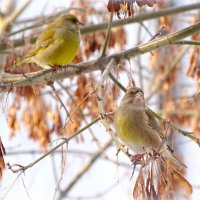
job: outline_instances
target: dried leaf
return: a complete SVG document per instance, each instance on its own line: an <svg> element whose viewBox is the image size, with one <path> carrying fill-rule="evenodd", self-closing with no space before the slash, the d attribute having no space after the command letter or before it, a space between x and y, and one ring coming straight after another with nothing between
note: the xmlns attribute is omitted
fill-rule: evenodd
<svg viewBox="0 0 200 200"><path fill-rule="evenodd" d="M119 12L120 8L120 1L116 0L109 0L107 6L109 12Z"/></svg>
<svg viewBox="0 0 200 200"><path fill-rule="evenodd" d="M21 120L27 129L28 131L29 137L39 142L40 146L40 148L44 149L49 144L50 140L50 136L53 131L53 129L49 127L48 122L48 116L51 108L46 103L45 99L41 96L39 97L35 98L30 101L28 105L24 108L24 111L22 115Z"/></svg>
<svg viewBox="0 0 200 200"><path fill-rule="evenodd" d="M8 117L8 126L10 130L10 137L13 137L15 133L15 132L19 127L18 121L17 118L17 112L19 108L19 98L15 98L15 101L11 106L9 110Z"/></svg>
<svg viewBox="0 0 200 200"><path fill-rule="evenodd" d="M170 200L174 200L175 198L175 191L173 187L171 175L172 171L172 168L171 163L164 160L158 160L158 164L157 166L158 170L157 179L157 186L158 198L161 199Z"/></svg>
<svg viewBox="0 0 200 200"><path fill-rule="evenodd" d="M133 191L133 197L135 200L148 199L146 191L145 183L144 178L142 167L141 167L138 177L137 177L135 185Z"/></svg>
<svg viewBox="0 0 200 200"><path fill-rule="evenodd" d="M63 125L61 117L61 113L59 111L58 106L55 111L53 113L53 119L52 117L53 125L53 129L59 136L61 134L61 130L63 126Z"/></svg>
<svg viewBox="0 0 200 200"><path fill-rule="evenodd" d="M6 152L4 146L2 142L1 137L0 138L0 178L2 178L2 172L5 167L4 155L6 155Z"/></svg>
<svg viewBox="0 0 200 200"><path fill-rule="evenodd" d="M175 191L178 191L181 196L180 199L189 199L189 198L191 195L193 191L192 185L177 171L174 170L172 174L172 181L173 187Z"/></svg>
<svg viewBox="0 0 200 200"><path fill-rule="evenodd" d="M169 160L165 159L162 155L162 153L159 153L156 158L156 160L154 154L146 154L146 156L142 159L144 159L144 163L147 163L147 165L141 167L134 187L133 194L133 198L137 200L145 199L154 200L163 200L161 199L167 200L171 200L175 199L175 195L178 191L182 197L186 197L189 198L192 192L192 187L190 183L178 172L176 168L178 168Z"/></svg>
<svg viewBox="0 0 200 200"><path fill-rule="evenodd" d="M77 106L76 102L73 102L73 100L70 104L70 110L69 112L70 116L74 116L73 117L68 123L64 131L64 135L65 133L68 137L71 136L80 128L82 120L83 120L82 116L79 110L77 110Z"/></svg>
<svg viewBox="0 0 200 200"><path fill-rule="evenodd" d="M88 100L88 98L84 98L88 96L89 92L87 85L88 84L87 79L85 75L80 75L79 77L78 75L77 84L77 88L74 93L75 98L76 97L75 101L76 100L77 107L78 105L80 110L81 108L81 110L85 108L87 104Z"/></svg>

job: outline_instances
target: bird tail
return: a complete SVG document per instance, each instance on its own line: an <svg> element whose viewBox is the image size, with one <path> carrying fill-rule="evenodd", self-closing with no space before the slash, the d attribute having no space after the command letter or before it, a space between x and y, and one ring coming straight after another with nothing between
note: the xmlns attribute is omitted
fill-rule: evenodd
<svg viewBox="0 0 200 200"><path fill-rule="evenodd" d="M170 160L178 169L186 168L188 167L176 158L175 159L174 155L168 150L164 152L164 157Z"/></svg>
<svg viewBox="0 0 200 200"><path fill-rule="evenodd" d="M19 66L25 63L29 63L30 62L30 58L24 58L24 59L17 61L12 65L11 64L10 69L11 71L15 69L18 69Z"/></svg>
<svg viewBox="0 0 200 200"><path fill-rule="evenodd" d="M19 66L25 63L29 63L30 62L30 58L29 57L25 57L25 58L16 62L16 65Z"/></svg>
<svg viewBox="0 0 200 200"><path fill-rule="evenodd" d="M174 198L170 198L174 196L176 192L179 192L181 196L187 197L189 198L193 191L191 184L188 181L178 170L177 167L185 167L185 165L179 161L174 157L170 157L172 158L164 158L157 163L158 171L157 169L158 173L157 188L158 189L159 199L172 199Z"/></svg>

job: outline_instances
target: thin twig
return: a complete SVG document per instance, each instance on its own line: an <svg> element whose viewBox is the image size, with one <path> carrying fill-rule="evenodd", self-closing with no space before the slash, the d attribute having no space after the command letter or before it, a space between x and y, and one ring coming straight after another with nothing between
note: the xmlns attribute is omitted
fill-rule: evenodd
<svg viewBox="0 0 200 200"><path fill-rule="evenodd" d="M87 73L98 70L102 69L102 66L107 66L111 58L119 61L120 60L132 58L145 53L151 51L160 47L162 47L189 36L200 31L200 22L197 23L179 31L175 32L146 43L130 49L104 57L95 59L94 60L76 65L69 65L62 71L56 73L52 73L52 69L41 71L43 72L38 72L26 73L31 79L31 83L21 75L17 74L5 74L0 75L1 82L0 87L0 91L5 90L11 87L11 86L15 87L28 86L38 84L43 84L47 82L52 81L64 79L76 75L83 73Z"/></svg>
<svg viewBox="0 0 200 200"><path fill-rule="evenodd" d="M75 196L68 195L68 198L72 200L89 200L94 199L92 200L103 198L101 199L105 199L103 197L109 192L115 188L115 187L119 186L120 182L121 184L123 180L126 179L127 175L125 172L124 175L121 176L122 178L109 187L100 192L96 193L98 194L83 196L77 196L73 195Z"/></svg>
<svg viewBox="0 0 200 200"><path fill-rule="evenodd" d="M32 200L32 199L25 185L25 183L23 177L22 178L22 183L28 198L28 199Z"/></svg>
<svg viewBox="0 0 200 200"><path fill-rule="evenodd" d="M82 128L73 134L71 137L67 138L66 138L60 143L46 153L31 163L27 165L23 166L18 164L15 164L9 167L9 168L13 173L17 173L22 171L24 172L28 169L32 167L40 161L44 159L46 157L51 154L56 150L65 144L66 144L72 139L87 129L98 121L100 120L100 117L99 117L95 119L90 123L86 126ZM14 167L17 167L17 169L14 169Z"/></svg>
<svg viewBox="0 0 200 200"><path fill-rule="evenodd" d="M3 34L4 34L8 26L10 26L17 18L26 8L31 2L31 0L24 0L20 6L13 11L10 15L6 16L4 20L1 22L0 33Z"/></svg>
<svg viewBox="0 0 200 200"><path fill-rule="evenodd" d="M53 175L55 184L58 182L58 176L56 168L57 167L57 163L56 162L54 153L50 154L52 166ZM63 152L61 149L60 151L59 151L61 155ZM41 152L40 153L41 155ZM59 189L60 191L60 188Z"/></svg>
<svg viewBox="0 0 200 200"><path fill-rule="evenodd" d="M161 114L174 115L189 116L197 116L199 115L199 111L196 109L197 110L193 109L181 109L169 110L163 109L165 110L158 110L157 113Z"/></svg>
<svg viewBox="0 0 200 200"><path fill-rule="evenodd" d="M81 101L77 106L74 112L73 112L71 116L72 120L77 111L79 111L79 112L81 115L87 126L87 122L88 123L81 109L80 108L81 104L88 98L89 98L90 95L94 92L96 91L92 91L92 92L87 94ZM74 103L76 103L76 101L72 94L69 92L68 88L64 87L61 82L58 81L58 83L61 87L69 96ZM91 129L89 127L90 132L92 133Z"/></svg>
<svg viewBox="0 0 200 200"><path fill-rule="evenodd" d="M163 31L166 27L164 24L159 31L150 39L150 41L153 40L158 37L161 36Z"/></svg>
<svg viewBox="0 0 200 200"><path fill-rule="evenodd" d="M111 70L117 63L115 59L111 59L109 63L105 69L102 74L101 79L98 85L97 95L98 95L97 97L99 112L102 124L103 124L107 132L108 132L115 143L117 147L117 150L121 150L126 154L127 154L127 150L122 146L118 139L115 135L115 134L112 130L107 122L105 114L104 105L103 95L103 91L105 84L105 82Z"/></svg>
<svg viewBox="0 0 200 200"><path fill-rule="evenodd" d="M139 22L141 26L138 27L143 27L150 36L153 37L153 35L145 24L141 21Z"/></svg>
<svg viewBox="0 0 200 200"><path fill-rule="evenodd" d="M59 197L57 198L60 199L66 196L69 192L74 186L81 178L93 165L102 154L109 148L112 143L112 139L108 140L103 146L103 147L98 150L87 164L83 166L81 170L79 172L71 181L68 185L66 189L65 189L61 192Z"/></svg>
<svg viewBox="0 0 200 200"><path fill-rule="evenodd" d="M80 106L83 102L85 100L88 98L89 98L90 95L93 95L91 94L97 90L93 90L92 92L88 93L88 95L86 95L86 96L79 104L78 106L77 104L76 110L72 113L71 117L73 120L73 117L78 110L79 112L81 115L81 116L83 119L86 125L88 124L88 120L87 119L83 113L83 112L80 108ZM75 98L73 96L66 87L63 86L61 82L58 82L58 83L65 92L66 90L66 92L72 100L75 104L76 103ZM99 148L100 146L100 145L98 141L91 128L89 126L88 130L90 133L93 139L97 145Z"/></svg>
<svg viewBox="0 0 200 200"><path fill-rule="evenodd" d="M37 150L25 150L23 151L9 151L7 154L7 156L11 156L24 155L28 155L26 154L33 155L39 155L44 154L41 151ZM77 157L92 157L94 154L91 152L86 151L82 150L73 149L69 149L67 152L68 154L75 155ZM103 160L114 164L117 165L127 168L130 168L130 165L128 163L124 162L120 162L110 158L108 158L108 156L101 155L103 156L99 157ZM50 155L57 154L61 154L64 152L61 150L57 150L51 153L53 154Z"/></svg>
<svg viewBox="0 0 200 200"><path fill-rule="evenodd" d="M177 132L191 139L199 145L200 148L200 139L195 137L191 134L194 134L191 132L185 131L181 129L176 127L176 125L175 125L171 122L168 120L164 119L157 114L149 108L147 108L158 120L167 126L171 128ZM123 90L125 93L126 91L125 87L123 87L123 85L119 83L116 85L120 86L119 85L121 86L119 88ZM114 77L112 78L114 79L111 79L116 81Z"/></svg>
<svg viewBox="0 0 200 200"><path fill-rule="evenodd" d="M110 79L123 91L126 92L126 88L117 80L111 72L109 74Z"/></svg>
<svg viewBox="0 0 200 200"><path fill-rule="evenodd" d="M57 92L53 82L49 82L48 85L49 86L51 87L56 97L57 98L61 105L64 109L68 118L71 120L72 120L72 119L65 105L59 95L58 92ZM67 121L67 117L66 120L64 121Z"/></svg>
<svg viewBox="0 0 200 200"><path fill-rule="evenodd" d="M66 162L66 158L68 151L68 146L66 146L66 151L64 152L65 151L62 152L61 167L61 173L56 185L56 186L53 199L54 200L56 199L56 195L58 191L61 192L60 185L61 182L64 174L64 171ZM63 146L62 147L63 149Z"/></svg>
<svg viewBox="0 0 200 200"><path fill-rule="evenodd" d="M200 41L188 40L185 40L181 41L174 42L171 44L183 45L187 45L200 46Z"/></svg>
<svg viewBox="0 0 200 200"><path fill-rule="evenodd" d="M77 105L76 109L74 111L71 116L71 118L72 120L74 116L79 109L80 112L80 107L90 96L91 95L94 93L95 93L96 89L95 90L89 93L83 98L79 104L80 105ZM66 128L67 124L67 122L65 126Z"/></svg>
<svg viewBox="0 0 200 200"><path fill-rule="evenodd" d="M111 30L113 18L113 13L111 13L110 16L110 20L109 20L107 32L105 41L103 46L103 50L101 56L102 57L104 57L106 55L106 51L110 37Z"/></svg>
<svg viewBox="0 0 200 200"><path fill-rule="evenodd" d="M172 7L164 9L159 10L156 12L145 13L137 15L131 18L119 20L113 22L112 27L127 25L131 23L137 23L142 21L154 19L164 16L174 15L179 13L186 12L193 10L198 10L200 7L200 3L196 3L192 4L188 4L188 5ZM88 33L102 30L107 28L108 27L108 23L101 23L103 24L93 25L81 28L81 33L84 34ZM14 40L13 42L15 45L15 47L24 45L24 40L20 40ZM0 44L0 50L6 50L4 49L8 47L5 44L1 43ZM31 37L31 42L35 42L35 41L37 37Z"/></svg>
<svg viewBox="0 0 200 200"><path fill-rule="evenodd" d="M17 176L11 185L8 189L4 196L3 195L2 200L6 199L7 195L8 195L12 188L16 183L19 178L23 173L23 171L21 171Z"/></svg>
<svg viewBox="0 0 200 200"><path fill-rule="evenodd" d="M30 155L39 155L44 154L41 151L37 150L25 150L23 151L10 151L5 155L10 156L25 155L29 154ZM75 155L77 157L91 157L95 154L94 153L82 150L72 149L68 149L67 152L68 154ZM122 162L117 161L112 158L108 158L108 156L102 155L99 158L103 160L114 164L120 166L127 168L130 168L130 164L120 161ZM52 153L51 155L57 154L61 154L64 152L61 150L57 150L53 152ZM101 148L100 145L99 148ZM54 166L53 168L55 168Z"/></svg>
<svg viewBox="0 0 200 200"><path fill-rule="evenodd" d="M185 48L187 49L184 49L180 52L178 54L169 65L170 66L167 66L165 71L157 84L152 84L153 86L149 94L146 98L146 101L149 101L154 94L156 94L157 90L159 90L160 87L167 79L176 67L179 62L180 62L184 55L188 52L189 48Z"/></svg>
<svg viewBox="0 0 200 200"><path fill-rule="evenodd" d="M171 122L168 120L164 119L157 114L149 108L147 108L160 122L176 131L177 132L183 135L184 136L188 137L189 138L198 144L200 148L200 139L193 136L192 134L193 134L192 132L184 131L181 129L176 127L176 125L175 125Z"/></svg>
<svg viewBox="0 0 200 200"><path fill-rule="evenodd" d="M144 87L143 86L143 76L141 62L141 56L138 56L137 60L138 72L140 86L143 90ZM142 27L140 26L138 27L137 38L137 44L140 44L140 40L142 29ZM153 37L151 33L150 33L152 37ZM146 30L145 28L146 32L148 29ZM142 22L141 24L143 24Z"/></svg>

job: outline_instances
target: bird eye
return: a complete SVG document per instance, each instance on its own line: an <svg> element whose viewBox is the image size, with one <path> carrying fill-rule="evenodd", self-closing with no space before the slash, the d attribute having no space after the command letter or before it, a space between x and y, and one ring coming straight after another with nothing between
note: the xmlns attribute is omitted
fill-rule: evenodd
<svg viewBox="0 0 200 200"><path fill-rule="evenodd" d="M131 91L130 94L135 95L137 92L138 91Z"/></svg>
<svg viewBox="0 0 200 200"><path fill-rule="evenodd" d="M73 18L72 20L75 24L78 20L76 18Z"/></svg>
<svg viewBox="0 0 200 200"><path fill-rule="evenodd" d="M131 95L135 95L139 92L141 92L143 95L143 91L141 90L134 90L136 91L131 91L130 93Z"/></svg>

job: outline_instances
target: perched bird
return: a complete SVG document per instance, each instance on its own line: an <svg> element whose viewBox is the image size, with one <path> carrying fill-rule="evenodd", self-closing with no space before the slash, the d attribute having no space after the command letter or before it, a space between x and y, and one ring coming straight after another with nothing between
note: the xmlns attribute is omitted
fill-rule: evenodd
<svg viewBox="0 0 200 200"><path fill-rule="evenodd" d="M57 18L46 27L44 31L40 33L34 45L30 51L26 54L25 58L20 61L16 62L16 67L24 63L29 63L33 62L37 63L40 67L44 69L49 68L52 66L62 66L70 63L75 56L79 48L80 44L80 32L79 25L84 23L79 21L77 17L71 14L63 15Z"/></svg>
<svg viewBox="0 0 200 200"><path fill-rule="evenodd" d="M114 126L118 136L121 140L123 142L131 149L136 153L141 154L145 152L145 150L150 149L159 150L162 146L163 152L163 157L170 159L178 167L185 166L176 159L168 149L167 144L163 142L160 136L161 130L154 115L145 107L144 95L142 89L135 87L133 87L128 89L121 102L120 105L115 112L114 119Z"/></svg>
<svg viewBox="0 0 200 200"><path fill-rule="evenodd" d="M191 185L182 175L178 170L181 168L186 166L175 158L172 153L169 149L167 143L161 139L161 130L154 115L150 110L146 108L145 103L143 91L140 88L134 87L128 89L114 115L114 125L119 138L131 149L138 154L134 156L131 156L134 165L137 164L138 158L143 158L139 156L146 152L145 151L149 152L150 151L153 156L152 152L158 155L156 162L152 165L148 165L148 161L146 167L140 169L144 169L146 176L140 176L140 173L139 173L136 186L133 193L134 199L149 199L149 197L157 197L155 199L175 199L175 193L184 197L189 197L192 193L193 190ZM140 195L143 194L141 187L144 187L148 192L149 196L145 198L140 198ZM155 173L155 176L151 175ZM137 188L141 188L138 191ZM156 151L151 151L153 149Z"/></svg>

